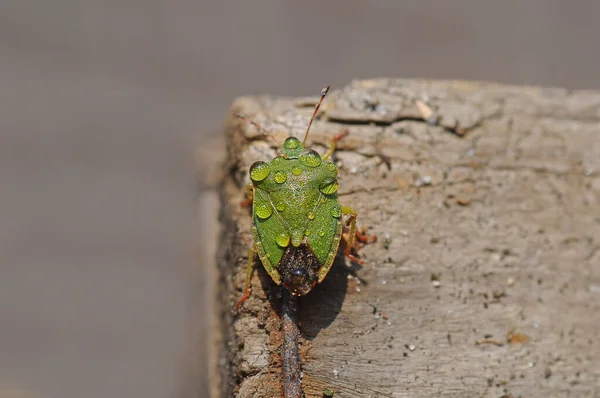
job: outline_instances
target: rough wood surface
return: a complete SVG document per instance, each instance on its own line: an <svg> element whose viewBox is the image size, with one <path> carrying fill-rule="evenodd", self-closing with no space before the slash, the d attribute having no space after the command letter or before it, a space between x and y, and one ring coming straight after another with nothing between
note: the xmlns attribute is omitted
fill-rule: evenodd
<svg viewBox="0 0 600 398"><path fill-rule="evenodd" d="M351 134L340 142L334 159L341 166L340 201L358 209L358 222L379 236L379 241L360 250L367 267L356 267L339 256L326 280L300 301L304 387L307 397L321 397L327 387L341 397L600 397L600 154L600 93L464 82L392 80L357 81L331 93L312 129L308 144L322 153L333 135L348 127ZM220 369L222 397L279 397L281 393L280 362L280 291L260 267L253 279L253 295L236 316L231 307L242 291L247 252L251 242L249 212L239 207L251 162L273 158L275 151L252 126L232 117L226 125L228 154L221 192L223 233L219 258L220 283L218 305L222 336ZM311 114L316 97L305 99L243 97L235 101L232 109L260 122L279 143L290 133L301 135Z"/></svg>

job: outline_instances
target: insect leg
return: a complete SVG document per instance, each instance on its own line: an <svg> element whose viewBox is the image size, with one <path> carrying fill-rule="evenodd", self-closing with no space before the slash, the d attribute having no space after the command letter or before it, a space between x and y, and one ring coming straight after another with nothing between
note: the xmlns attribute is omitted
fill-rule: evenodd
<svg viewBox="0 0 600 398"><path fill-rule="evenodd" d="M357 229L355 237L357 241L358 241L362 243L369 243L376 242L377 240L377 236L375 235L367 235L366 233L366 229L368 229L364 226L360 229L361 230Z"/></svg>
<svg viewBox="0 0 600 398"><path fill-rule="evenodd" d="M249 252L246 273L245 288L243 296L235 303L235 309L237 312L246 299L250 297L251 291L251 280L254 269L254 257L257 251L256 246L253 241L251 248Z"/></svg>
<svg viewBox="0 0 600 398"><path fill-rule="evenodd" d="M246 189L246 199L241 201L240 204L241 207L247 207L251 205L253 200L253 185L251 184L247 184Z"/></svg>
<svg viewBox="0 0 600 398"><path fill-rule="evenodd" d="M359 259L350 253L354 243L357 232L356 223L357 212L351 207L345 206L341 206L342 214L351 215L346 224L346 225L350 227L350 231L345 250L345 255L352 260L364 266L365 262Z"/></svg>
<svg viewBox="0 0 600 398"><path fill-rule="evenodd" d="M326 160L330 158L334 152L337 142L341 140L344 137L349 134L349 131L350 130L346 129L334 137L331 144L329 149L322 157L323 160Z"/></svg>

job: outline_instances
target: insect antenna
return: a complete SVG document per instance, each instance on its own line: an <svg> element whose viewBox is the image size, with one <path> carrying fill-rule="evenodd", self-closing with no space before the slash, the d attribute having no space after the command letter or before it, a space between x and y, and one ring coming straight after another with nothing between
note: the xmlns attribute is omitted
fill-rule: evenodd
<svg viewBox="0 0 600 398"><path fill-rule="evenodd" d="M261 126L256 122L252 120L245 116L238 113L235 113L234 115L239 118L251 124L256 127L258 131L262 134L267 137L269 137L269 132Z"/></svg>
<svg viewBox="0 0 600 398"><path fill-rule="evenodd" d="M308 124L307 128L303 142L303 145L305 145L306 140L308 136L311 125L316 116L321 104L323 101L331 86L327 86L327 87L321 90L321 97L319 101L316 105L312 116Z"/></svg>

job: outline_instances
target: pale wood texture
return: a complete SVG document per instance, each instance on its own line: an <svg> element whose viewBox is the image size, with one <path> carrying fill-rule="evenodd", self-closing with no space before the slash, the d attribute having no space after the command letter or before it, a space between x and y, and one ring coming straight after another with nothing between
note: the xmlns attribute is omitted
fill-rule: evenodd
<svg viewBox="0 0 600 398"><path fill-rule="evenodd" d="M321 397L325 387L335 391L335 397L600 397L600 151L600 93L467 82L392 80L356 81L328 95L307 143L322 153L335 134L348 127L351 134L340 142L334 159L341 165L340 189L341 201L359 211L358 223L379 236L379 242L362 247L360 254L368 265L362 269L339 257L325 281L300 301L304 387L307 397ZM273 158L275 149L254 127L232 117L226 125L228 154L221 191L223 234L220 241L218 299L222 397L277 397L281 396L279 310L280 294L262 268L253 277L253 294L237 316L231 309L242 290L247 253L251 242L249 210L240 207L251 162ZM321 87L315 87L315 98L303 99L241 97L232 107L262 124L279 144L290 132L301 137Z"/></svg>

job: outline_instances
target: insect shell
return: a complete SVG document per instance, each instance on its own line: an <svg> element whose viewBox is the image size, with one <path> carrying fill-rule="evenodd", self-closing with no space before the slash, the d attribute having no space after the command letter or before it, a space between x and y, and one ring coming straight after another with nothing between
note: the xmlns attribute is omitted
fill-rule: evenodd
<svg viewBox="0 0 600 398"><path fill-rule="evenodd" d="M280 151L280 155L269 162L260 161L253 164L249 172L253 187L253 220L252 233L256 250L264 267L277 285L282 283L293 295L304 295L325 278L331 267L336 255L342 234L342 210L338 198L338 170L334 163L323 159L315 150L307 149L296 137L287 137Z"/></svg>
<svg viewBox="0 0 600 398"><path fill-rule="evenodd" d="M346 250L346 255L359 262L349 251L354 239L356 213L352 208L341 206L338 199L338 169L329 159L333 153L336 142L345 135L346 131L334 137L330 149L322 156L315 151L304 146L312 123L322 102L328 91L329 86L322 92L307 128L303 143L294 137L287 137L277 157L268 162L258 161L251 166L249 172L252 184L248 188L252 198L252 233L254 242L250 249L246 277L246 287L243 297L236 303L236 310L250 295L254 253L257 253L264 267L276 284L282 284L294 295L304 295L325 278L334 261L342 234L342 214L349 214L350 236ZM262 127L243 116L236 115L256 126L263 134L269 135Z"/></svg>

